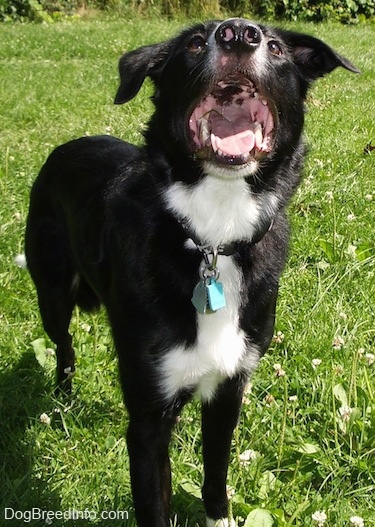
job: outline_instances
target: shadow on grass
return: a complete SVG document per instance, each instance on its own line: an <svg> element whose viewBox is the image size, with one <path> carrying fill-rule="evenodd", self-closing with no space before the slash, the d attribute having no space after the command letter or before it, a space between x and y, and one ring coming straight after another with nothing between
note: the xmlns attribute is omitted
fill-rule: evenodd
<svg viewBox="0 0 375 527"><path fill-rule="evenodd" d="M40 417L43 413L53 416L52 425L55 430L61 429L61 437L66 438L63 421L58 413L54 415L54 409L69 401L63 398L59 401L52 394L53 387L51 379L37 361L33 352L23 354L19 362L0 373L0 526L18 527L22 525L38 526L49 524L38 515L49 512L63 511L60 494L51 490L51 479L47 480L35 467L41 464L37 456L51 457L50 451L41 450L39 443L43 431ZM102 527L132 527L136 524L129 512L129 520L93 521L80 518L77 520L53 518L54 527L86 527L91 524ZM110 402L92 403L79 402L78 410L85 415L82 426L86 425L95 428L95 422L102 416L110 413ZM75 405L71 412L77 411ZM30 512L35 509L35 513Z"/></svg>
<svg viewBox="0 0 375 527"><path fill-rule="evenodd" d="M35 469L37 456L41 455L38 442L42 433L40 419L42 413L52 414L57 402L52 394L51 377L46 375L44 370L38 363L33 352L24 354L18 363L0 373L0 526L47 525L44 520L29 520L25 523L26 516L19 517L21 513L29 513L33 508L43 511L62 511L60 494L51 490L51 481L46 481L42 475ZM204 512L201 500L191 495L177 483L177 491L172 499L172 525L184 527L194 527L204 524ZM78 408L73 405L72 412L79 411L81 415L80 424L89 428L96 428L98 420L111 415L111 402L106 400L85 402L80 400ZM93 522L86 522L82 519L65 521L54 519L53 525L58 527L67 525L85 527L90 524L102 527L136 527L133 511L130 510L128 520L102 520L98 518ZM53 426L64 430L58 414L53 420ZM12 511L18 511L17 519ZM42 455L49 455L45 451ZM119 504L119 509L124 508ZM113 509L117 509L115 503Z"/></svg>
<svg viewBox="0 0 375 527"><path fill-rule="evenodd" d="M35 442L33 436L33 423L50 404L50 400L46 393L47 388L46 379L42 370L36 361L33 353L26 353L17 364L0 374L0 479L1 483L0 498L0 520L5 520L5 512L8 508L8 520L7 525L20 525L24 522L14 519L10 521L11 510L20 511L30 510L32 507L59 510L59 498L49 491L44 481L37 478L33 472L33 461L35 457Z"/></svg>

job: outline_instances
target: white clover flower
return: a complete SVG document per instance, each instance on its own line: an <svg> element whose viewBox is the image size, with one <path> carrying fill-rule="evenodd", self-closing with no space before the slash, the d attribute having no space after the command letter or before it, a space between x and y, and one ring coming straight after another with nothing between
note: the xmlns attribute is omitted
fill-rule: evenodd
<svg viewBox="0 0 375 527"><path fill-rule="evenodd" d="M67 375L67 380L69 380L73 378L75 372L74 371L73 372L71 367L68 367L64 368L64 374Z"/></svg>
<svg viewBox="0 0 375 527"><path fill-rule="evenodd" d="M230 501L234 496L236 493L235 489L232 487L228 485L226 486L227 496Z"/></svg>
<svg viewBox="0 0 375 527"><path fill-rule="evenodd" d="M249 394L253 393L252 392L253 385L250 381L248 382L247 383L245 387L244 392L244 393Z"/></svg>
<svg viewBox="0 0 375 527"><path fill-rule="evenodd" d="M339 414L341 418L344 422L348 422L353 411L353 409L348 406L341 406L339 410Z"/></svg>
<svg viewBox="0 0 375 527"><path fill-rule="evenodd" d="M241 465L247 465L251 463L251 461L255 460L258 456L259 454L255 451L251 449L245 451L239 455L239 460Z"/></svg>
<svg viewBox="0 0 375 527"><path fill-rule="evenodd" d="M326 193L326 197L328 201L332 201L334 197L334 195L333 191L327 191Z"/></svg>
<svg viewBox="0 0 375 527"><path fill-rule="evenodd" d="M350 257L355 259L357 255L357 246L353 244L349 244L346 252Z"/></svg>
<svg viewBox="0 0 375 527"><path fill-rule="evenodd" d="M374 364L375 360L375 355L372 353L366 353L365 356L365 360L367 361L368 365L370 365Z"/></svg>
<svg viewBox="0 0 375 527"><path fill-rule="evenodd" d="M352 516L350 519L350 525L354 527L364 527L365 525L363 518L362 518L358 516Z"/></svg>
<svg viewBox="0 0 375 527"><path fill-rule="evenodd" d="M45 424L46 425L50 425L51 421L50 417L46 413L42 413L39 418L41 423Z"/></svg>
<svg viewBox="0 0 375 527"><path fill-rule="evenodd" d="M337 350L341 350L345 343L343 338L340 336L338 336L333 340L332 345L333 349Z"/></svg>
<svg viewBox="0 0 375 527"><path fill-rule="evenodd" d="M48 357L52 357L56 354L55 353L54 349L50 348L46 348L45 353L46 356Z"/></svg>
<svg viewBox="0 0 375 527"><path fill-rule="evenodd" d="M333 371L336 375L342 375L344 372L344 367L341 365L339 364L334 366Z"/></svg>
<svg viewBox="0 0 375 527"><path fill-rule="evenodd" d="M289 402L294 403L298 402L298 398L297 395L293 395L289 397Z"/></svg>
<svg viewBox="0 0 375 527"><path fill-rule="evenodd" d="M273 365L273 368L275 372L275 376L280 377L282 377L286 375L286 373L284 369L283 371L281 364L277 363Z"/></svg>
<svg viewBox="0 0 375 527"><path fill-rule="evenodd" d="M327 516L325 512L323 511L316 511L316 512L312 514L312 518L313 522L318 526L316 527L323 527L327 519Z"/></svg>
<svg viewBox="0 0 375 527"><path fill-rule="evenodd" d="M248 394L245 392L242 398L242 404L246 406L246 405L250 405L251 404L251 400Z"/></svg>
<svg viewBox="0 0 375 527"><path fill-rule="evenodd" d="M353 213L351 213L347 216L347 220L349 221L353 221L357 218L356 217Z"/></svg>
<svg viewBox="0 0 375 527"><path fill-rule="evenodd" d="M311 363L314 370L318 368L318 366L320 366L322 362L322 360L317 358L316 358L312 360Z"/></svg>
<svg viewBox="0 0 375 527"><path fill-rule="evenodd" d="M285 336L281 331L278 331L273 337L273 341L277 344L281 344L284 340Z"/></svg>
<svg viewBox="0 0 375 527"><path fill-rule="evenodd" d="M271 394L267 394L264 399L264 402L269 406L275 403L276 401L273 395Z"/></svg>

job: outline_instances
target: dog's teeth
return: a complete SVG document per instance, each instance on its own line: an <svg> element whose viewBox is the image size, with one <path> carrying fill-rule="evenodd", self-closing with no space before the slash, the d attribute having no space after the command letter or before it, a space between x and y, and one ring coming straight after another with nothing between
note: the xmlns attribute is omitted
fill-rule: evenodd
<svg viewBox="0 0 375 527"><path fill-rule="evenodd" d="M213 134L211 134L210 139L211 137L211 142L212 148L214 152L217 152L218 149L217 144L217 139L215 135Z"/></svg>
<svg viewBox="0 0 375 527"><path fill-rule="evenodd" d="M269 105L268 104L268 102L264 99L260 99L260 102L265 106Z"/></svg>
<svg viewBox="0 0 375 527"><path fill-rule="evenodd" d="M262 126L259 122L255 122L254 132L255 140L255 147L259 149L262 144L263 140L263 133Z"/></svg>
<svg viewBox="0 0 375 527"><path fill-rule="evenodd" d="M203 117L198 121L199 134L200 140L202 145L207 146L208 146L210 138L209 124L207 118Z"/></svg>
<svg viewBox="0 0 375 527"><path fill-rule="evenodd" d="M225 156L224 152L220 149L217 149L217 152L216 152L219 156L224 157L225 157Z"/></svg>
<svg viewBox="0 0 375 527"><path fill-rule="evenodd" d="M269 137L265 137L259 149L260 151L265 152L269 152L271 148L271 142Z"/></svg>

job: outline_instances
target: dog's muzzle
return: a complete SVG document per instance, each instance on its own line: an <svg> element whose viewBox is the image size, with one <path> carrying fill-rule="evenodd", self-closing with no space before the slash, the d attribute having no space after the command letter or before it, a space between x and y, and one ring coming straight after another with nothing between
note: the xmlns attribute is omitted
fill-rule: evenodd
<svg viewBox="0 0 375 527"><path fill-rule="evenodd" d="M215 87L201 99L191 113L189 120L189 129L191 138L192 148L197 158L204 160L211 160L220 164L231 165L241 165L258 160L271 152L274 142L276 112L272 103L261 93L256 85L244 70L244 65L248 56L253 56L261 44L263 36L261 28L243 19L230 19L220 24L215 33L215 43L219 50L221 55L230 66L223 68L223 78L218 81Z"/></svg>

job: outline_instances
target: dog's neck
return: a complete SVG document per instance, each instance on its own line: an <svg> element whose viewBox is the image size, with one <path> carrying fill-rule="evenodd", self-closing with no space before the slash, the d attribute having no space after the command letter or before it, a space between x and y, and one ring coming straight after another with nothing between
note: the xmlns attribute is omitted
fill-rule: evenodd
<svg viewBox="0 0 375 527"><path fill-rule="evenodd" d="M224 244L219 245L215 247L210 244L206 244L197 238L196 234L189 225L188 219L184 218L182 220L178 220L181 225L184 229L188 237L195 245L198 250L203 254L211 254L217 253L218 255L231 256L236 253L244 242L249 243L244 240L239 240ZM273 219L269 219L268 221L262 224L251 240L251 244L254 245L260 242L268 231L272 228L274 221Z"/></svg>
<svg viewBox="0 0 375 527"><path fill-rule="evenodd" d="M189 236L197 246L208 246L217 249L222 246L226 252L231 252L238 243L258 243L270 228L279 207L277 196L270 191L261 195L254 194L245 179L226 180L207 176L192 186L181 182L172 183L166 193L166 206L183 225Z"/></svg>

